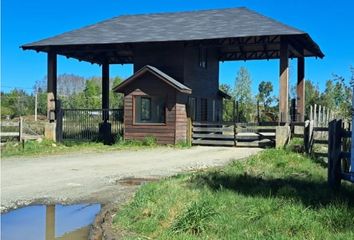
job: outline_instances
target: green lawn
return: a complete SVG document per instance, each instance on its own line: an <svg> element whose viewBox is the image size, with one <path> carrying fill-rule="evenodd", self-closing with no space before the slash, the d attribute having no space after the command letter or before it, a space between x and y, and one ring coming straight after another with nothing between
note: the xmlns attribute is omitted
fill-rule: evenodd
<svg viewBox="0 0 354 240"><path fill-rule="evenodd" d="M300 154L284 150L269 149L244 161L235 162L223 168L181 175L145 185L140 188L131 202L121 208L114 219L113 227L126 234L126 239L296 239L354 239L354 185L345 184L340 192L333 193L328 190L326 183L326 170L323 166Z"/></svg>

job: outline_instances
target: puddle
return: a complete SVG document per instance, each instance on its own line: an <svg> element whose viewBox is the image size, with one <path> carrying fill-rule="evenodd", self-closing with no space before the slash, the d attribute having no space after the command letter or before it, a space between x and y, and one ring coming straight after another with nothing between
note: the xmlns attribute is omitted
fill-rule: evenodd
<svg viewBox="0 0 354 240"><path fill-rule="evenodd" d="M116 182L124 186L136 186L144 184L150 182L157 181L160 179L156 178L140 178L129 177L125 178L122 178Z"/></svg>
<svg viewBox="0 0 354 240"><path fill-rule="evenodd" d="M1 240L87 240L89 232L89 226L94 220L101 208L101 204L77 204L75 205L40 205L30 206L14 210L4 214L1 214Z"/></svg>

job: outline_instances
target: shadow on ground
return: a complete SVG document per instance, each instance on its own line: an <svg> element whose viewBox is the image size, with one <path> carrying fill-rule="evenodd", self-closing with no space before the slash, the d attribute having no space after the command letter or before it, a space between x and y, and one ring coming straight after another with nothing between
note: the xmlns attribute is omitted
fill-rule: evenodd
<svg viewBox="0 0 354 240"><path fill-rule="evenodd" d="M354 188L343 186L338 192L332 192L328 187L326 182L293 178L267 179L261 177L257 177L245 174L243 175L230 175L220 172L213 172L215 173L202 174L194 176L191 180L192 185L199 187L202 187L206 186L215 191L218 191L222 189L227 189L246 196L265 197L263 198L276 197L280 197L300 201L307 207L320 208L332 203L344 202L348 203L348 207L354 209Z"/></svg>

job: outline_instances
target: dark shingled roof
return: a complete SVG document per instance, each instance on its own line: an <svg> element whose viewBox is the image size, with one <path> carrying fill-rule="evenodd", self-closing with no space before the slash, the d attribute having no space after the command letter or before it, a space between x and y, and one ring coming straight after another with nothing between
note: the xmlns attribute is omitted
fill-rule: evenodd
<svg viewBox="0 0 354 240"><path fill-rule="evenodd" d="M122 91L126 86L143 74L147 72L149 72L153 74L163 81L177 90L183 93L191 94L192 90L186 86L158 69L152 66L148 65L146 65L135 73L132 76L125 80L117 86L113 87L113 91L118 92Z"/></svg>
<svg viewBox="0 0 354 240"><path fill-rule="evenodd" d="M231 39L251 37L258 38L258 47L263 47L264 44L260 38L268 36L289 36L294 41L292 45L299 49L304 48L303 56L317 56L322 58L324 56L319 47L311 38L307 33L279 22L243 7L237 8L168 13L129 15L124 15L120 16L88 26L39 41L23 45L22 49L30 49L47 52L55 46L57 53L70 57L79 58L79 56L74 54L70 54L63 50L64 47L68 48L71 47L69 51L82 51L81 47L88 46L93 46L116 45L133 44L142 43L192 41L210 41L226 39ZM221 56L219 60L247 59L251 58L241 55L242 56L228 57ZM260 57L259 55L253 55L253 59L266 59L279 57L279 52L277 54ZM279 45L277 46L267 50L279 51ZM132 52L121 54L132 57ZM289 56L291 57L298 57L300 53L295 54ZM225 50L224 53L231 52L229 50ZM132 62L130 58L125 62ZM89 60L87 57L82 59Z"/></svg>
<svg viewBox="0 0 354 240"><path fill-rule="evenodd" d="M304 34L304 32L271 19L246 8L230 8L232 9L210 10L169 13L126 15L120 16L85 27L36 42L24 45L24 47L28 46L58 45L81 44L129 43L138 42L177 41L238 37L272 35L281 35Z"/></svg>

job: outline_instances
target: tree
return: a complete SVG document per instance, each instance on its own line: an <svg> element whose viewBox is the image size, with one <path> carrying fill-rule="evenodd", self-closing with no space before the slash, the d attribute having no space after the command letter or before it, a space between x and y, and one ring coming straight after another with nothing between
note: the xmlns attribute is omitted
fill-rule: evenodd
<svg viewBox="0 0 354 240"><path fill-rule="evenodd" d="M238 101L239 105L239 120L242 121L250 121L252 118L254 114L252 114L252 110L254 105L252 102L251 85L251 81L252 83L251 77L248 71L245 67L241 67L237 74L235 81L235 86L234 95L233 95L236 101Z"/></svg>
<svg viewBox="0 0 354 240"><path fill-rule="evenodd" d="M273 91L273 86L271 82L267 81L268 82L263 81L259 84L258 88L259 94L258 92L257 99L258 101L263 104L264 109L267 110L267 108L271 105L273 101L273 96L272 98L271 94Z"/></svg>
<svg viewBox="0 0 354 240"><path fill-rule="evenodd" d="M305 85L305 112L308 114L310 111L310 106L312 106L315 104L320 104L320 92L317 86L310 80L306 80Z"/></svg>
<svg viewBox="0 0 354 240"><path fill-rule="evenodd" d="M232 100L224 99L223 102L223 110L222 117L223 121L233 121L234 113L234 98L230 99ZM232 87L228 84L221 84L220 86L220 90L227 94L231 96L233 95L232 92L233 92Z"/></svg>
<svg viewBox="0 0 354 240"><path fill-rule="evenodd" d="M122 93L118 93L111 91L110 96L110 108L114 109L117 108L123 108L123 99L124 97ZM116 86L120 84L123 80L119 77L117 76L114 78L110 79L111 85L111 89Z"/></svg>

